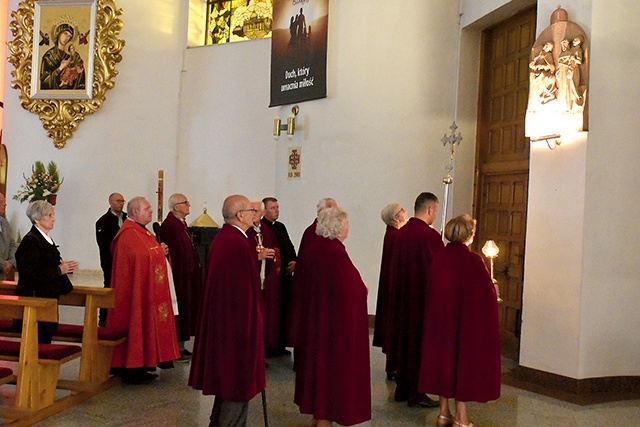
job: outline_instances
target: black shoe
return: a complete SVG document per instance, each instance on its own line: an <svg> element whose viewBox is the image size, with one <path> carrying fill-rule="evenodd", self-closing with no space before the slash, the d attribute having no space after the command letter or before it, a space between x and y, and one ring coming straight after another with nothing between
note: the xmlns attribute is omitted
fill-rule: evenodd
<svg viewBox="0 0 640 427"><path fill-rule="evenodd" d="M398 387L397 386L394 395L394 400L397 402L403 402L408 400L408 393L404 390Z"/></svg>
<svg viewBox="0 0 640 427"><path fill-rule="evenodd" d="M430 398L425 394L413 396L408 399L408 407L428 408L432 408L439 407L439 402L435 401Z"/></svg>
<svg viewBox="0 0 640 427"><path fill-rule="evenodd" d="M135 373L128 375L124 375L122 378L122 382L126 384L135 385L141 385L148 384L154 381L158 376L157 374L151 374L147 372L141 373Z"/></svg>

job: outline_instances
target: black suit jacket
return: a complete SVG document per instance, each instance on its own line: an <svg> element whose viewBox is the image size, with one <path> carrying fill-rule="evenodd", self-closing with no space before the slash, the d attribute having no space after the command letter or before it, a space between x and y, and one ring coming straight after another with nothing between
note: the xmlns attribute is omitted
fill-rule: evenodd
<svg viewBox="0 0 640 427"><path fill-rule="evenodd" d="M118 217L109 210L98 219L95 225L96 233L96 239L99 247L100 257L100 264L102 269L105 274L105 278L110 277L112 265L112 256L110 247L112 242L120 227L118 224ZM123 222L127 217L126 212L123 212ZM108 285L108 281L105 279L105 285Z"/></svg>
<svg viewBox="0 0 640 427"><path fill-rule="evenodd" d="M29 296L55 298L68 293L72 290L72 285L67 275L60 273L59 266L62 260L56 245L48 242L36 227L32 226L31 230L24 236L15 254L19 276L16 292L18 296Z"/></svg>

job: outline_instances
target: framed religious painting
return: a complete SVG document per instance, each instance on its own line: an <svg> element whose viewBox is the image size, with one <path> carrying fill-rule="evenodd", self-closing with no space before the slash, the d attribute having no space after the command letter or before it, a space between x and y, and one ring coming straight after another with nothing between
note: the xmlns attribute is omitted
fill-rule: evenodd
<svg viewBox="0 0 640 427"><path fill-rule="evenodd" d="M34 23L32 47L33 59L31 82L31 97L39 99L91 99L94 63L96 4L97 0L41 0L34 3Z"/></svg>
<svg viewBox="0 0 640 427"><path fill-rule="evenodd" d="M106 98L106 92L115 86L114 79L118 73L116 66L122 59L121 53L125 42L117 37L124 25L119 17L123 11L116 7L115 0L21 0L16 10L12 11L9 27L15 39L8 42L9 53L8 60L13 66L11 87L19 92L20 105L26 110L38 115L45 129L57 148L62 148L85 117L100 110Z"/></svg>

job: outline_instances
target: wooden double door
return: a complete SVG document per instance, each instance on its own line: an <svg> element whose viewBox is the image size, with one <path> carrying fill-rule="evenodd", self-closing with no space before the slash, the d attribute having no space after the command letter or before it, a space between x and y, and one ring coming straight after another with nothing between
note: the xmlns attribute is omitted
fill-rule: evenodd
<svg viewBox="0 0 640 427"><path fill-rule="evenodd" d="M529 142L525 135L525 116L528 98L530 49L535 40L536 14L535 9L529 9L483 32L482 63L481 67L479 112L474 205L474 215L478 220L475 247L479 252L486 240L495 240L500 250L494 266L495 277L498 281L503 302L499 306L499 314L503 355L518 360L522 306L524 259L529 168Z"/></svg>

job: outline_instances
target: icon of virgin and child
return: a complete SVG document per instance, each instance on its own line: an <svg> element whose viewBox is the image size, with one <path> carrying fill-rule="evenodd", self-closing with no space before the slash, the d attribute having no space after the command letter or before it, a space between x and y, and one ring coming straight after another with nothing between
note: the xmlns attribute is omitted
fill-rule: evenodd
<svg viewBox="0 0 640 427"><path fill-rule="evenodd" d="M84 62L72 42L75 32L74 27L67 23L61 23L56 27L52 38L53 46L45 52L41 60L40 73L40 89L46 90L85 89L85 73Z"/></svg>

